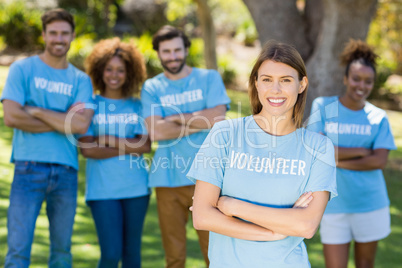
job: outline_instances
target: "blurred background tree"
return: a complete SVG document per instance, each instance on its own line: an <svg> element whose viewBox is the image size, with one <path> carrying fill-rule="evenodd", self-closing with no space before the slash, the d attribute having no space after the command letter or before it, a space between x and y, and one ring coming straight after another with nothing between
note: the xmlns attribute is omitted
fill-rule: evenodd
<svg viewBox="0 0 402 268"><path fill-rule="evenodd" d="M343 67L339 65L339 56L346 42L351 38L365 40L371 20L375 13L377 6L377 0L295 0L291 1L269 0L244 0L255 22L261 44L270 39L274 39L294 45L298 50L307 64L310 88L308 96L305 114L308 115L311 102L318 96L339 95L343 89Z"/></svg>

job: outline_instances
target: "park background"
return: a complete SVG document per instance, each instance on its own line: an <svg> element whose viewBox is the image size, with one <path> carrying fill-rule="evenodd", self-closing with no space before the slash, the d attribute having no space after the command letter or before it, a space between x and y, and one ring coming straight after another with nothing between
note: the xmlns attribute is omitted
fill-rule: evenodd
<svg viewBox="0 0 402 268"><path fill-rule="evenodd" d="M370 98L371 102L387 110L398 149L390 153L389 162L384 172L391 202L392 234L379 243L376 267L402 267L402 197L400 193L402 184L402 56L402 0L338 0L298 0L286 1L266 0L262 1L248 0L95 0L32 0L22 1L0 0L0 95L4 86L8 71L8 65L18 59L38 53L43 50L43 41L40 36L41 30L40 17L44 10L58 6L66 8L75 15L77 38L73 42L68 55L69 61L79 68L84 69L83 62L95 43L101 39L117 35L126 41L134 41L145 57L149 78L162 71L159 61L151 45L152 35L160 26L167 23L183 28L192 37L192 45L188 59L189 66L216 68L222 76L232 102L228 117L233 118L250 115L246 84L249 73L263 41L273 38L294 44L301 52L307 63L311 83L309 91L310 97L307 109L315 96L341 94L343 69L338 64L338 55L349 38L360 38L373 45L380 56L377 83ZM80 156L79 187L77 214L75 220L72 250L75 267L95 267L99 257L99 248L92 218L84 199L85 189L85 159ZM9 163L11 152L12 130L4 125L2 106L0 106L0 266L4 266L4 260L7 250L7 239L6 219L9 193L13 174L13 165ZM164 258L157 218L155 199L153 195L145 222L142 250L143 267L164 267ZM38 219L32 251L31 267L46 267L49 247L48 234L48 223L44 205ZM189 241L186 267L204 267L195 232L189 223L188 228ZM312 267L325 267L318 233L306 242ZM308 36L308 40L297 40L300 34ZM354 267L353 256L350 256L350 267ZM152 153L145 156L150 160Z"/></svg>

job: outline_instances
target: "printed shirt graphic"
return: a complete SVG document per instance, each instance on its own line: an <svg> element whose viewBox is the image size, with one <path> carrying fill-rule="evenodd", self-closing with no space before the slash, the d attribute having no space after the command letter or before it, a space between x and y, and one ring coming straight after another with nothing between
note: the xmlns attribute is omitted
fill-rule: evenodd
<svg viewBox="0 0 402 268"><path fill-rule="evenodd" d="M252 116L224 121L215 124L195 158L187 176L191 181L199 180L207 182L221 188L221 195L229 196L252 203L270 207L283 208L290 208L305 191L329 191L331 199L337 195L335 173L334 147L329 139L316 133L301 128L285 136L272 136L263 131L257 124ZM237 239L211 232L209 246L210 267L232 267L236 268L245 267L310 267L305 245L302 237L288 237L283 240L268 242Z"/></svg>
<svg viewBox="0 0 402 268"><path fill-rule="evenodd" d="M313 131L322 133L332 140L335 146L351 148L352 147L362 147L370 149L377 149L382 148L392 150L396 149L390 126L385 111L367 102L364 108L358 111L354 111L347 108L340 103L337 95L330 97L320 97L314 100L312 107L308 125L308 129ZM337 168L337 184L339 197L327 205L326 213L355 213L373 211L388 206L389 202L386 186L383 175L382 170L359 171Z"/></svg>
<svg viewBox="0 0 402 268"><path fill-rule="evenodd" d="M67 69L54 69L46 64L37 56L33 56L13 63L10 67L9 74L3 92L1 100L8 99L16 102L24 106L26 105L39 107L59 112L66 112L72 104L79 102L86 103L92 103L92 87L90 79L87 75L70 64ZM55 163L71 166L78 169L78 165L76 141L73 135L66 136L65 134L54 131L53 132L37 133L26 132L18 129L14 129L13 142L12 163L16 160Z"/></svg>
<svg viewBox="0 0 402 268"><path fill-rule="evenodd" d="M86 200L119 199L137 197L147 195L150 193L147 185L148 175L144 158L129 154L105 159L87 159L86 176ZM90 127L84 136L92 136L96 137L104 135L116 136L120 138L133 138L138 135L147 134L141 112L141 104L139 100L135 98L121 99L111 99L96 95L95 102L96 107L94 116Z"/></svg>
<svg viewBox="0 0 402 268"><path fill-rule="evenodd" d="M230 101L221 78L218 72L214 70L209 70L193 68L191 74L183 79L175 80L170 80L162 73L155 77L146 81L143 87L141 95L141 99L143 107L143 116L146 118L152 115L165 117L171 115L182 113L189 113L215 107L222 104L227 105L228 110ZM196 153L210 130L203 130L197 133L177 139L158 141L158 148L154 156L150 173L149 182L151 187L177 187L191 185L192 183L185 177Z"/></svg>

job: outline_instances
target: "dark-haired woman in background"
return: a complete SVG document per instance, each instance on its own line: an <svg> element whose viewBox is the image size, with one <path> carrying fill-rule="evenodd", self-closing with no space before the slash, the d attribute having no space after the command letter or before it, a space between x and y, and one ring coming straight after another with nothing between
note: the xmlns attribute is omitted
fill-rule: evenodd
<svg viewBox="0 0 402 268"><path fill-rule="evenodd" d="M324 254L327 267L347 267L350 243L354 239L355 261L356 267L374 267L375 255L378 241L388 236L390 232L390 222L389 201L382 171L386 166L389 150L396 149L390 126L385 111L373 105L366 101L374 86L376 71L376 54L365 42L358 40L351 40L346 46L341 56L341 61L346 67L344 78L345 92L342 96L320 97L313 102L308 128L321 133L330 138L336 147L337 163L337 184L339 196L333 201L329 203L322 220L320 230L322 243L324 244Z"/></svg>
<svg viewBox="0 0 402 268"><path fill-rule="evenodd" d="M139 92L140 87L146 76L143 57L137 49L131 44L121 42L119 38L115 38L100 41L86 60L86 69L92 80L95 90L99 92L95 99L96 108L92 123L87 133L80 138L81 153L88 158L86 172L86 200L91 210L95 223L101 250L101 258L97 267L118 267L118 262L122 261L122 267L133 268L141 268L141 260L140 253L143 224L149 200L149 190L147 186L148 175L141 154L150 151L150 142L147 136L140 116L141 110L140 100L131 96Z"/></svg>

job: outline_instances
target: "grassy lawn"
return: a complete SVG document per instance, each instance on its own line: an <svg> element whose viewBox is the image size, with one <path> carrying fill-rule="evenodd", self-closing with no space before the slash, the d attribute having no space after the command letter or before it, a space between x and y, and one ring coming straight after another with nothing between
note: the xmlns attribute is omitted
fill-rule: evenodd
<svg viewBox="0 0 402 268"><path fill-rule="evenodd" d="M402 171L402 124L402 113L389 111L389 116L398 147L397 151L391 152L390 163L385 172L391 203L392 225L392 234L379 243L376 267L399 267L402 253L402 197L399 192L402 187L401 175ZM97 238L90 212L85 203L84 197L85 189L85 160L80 156L79 191L77 214L75 220L72 251L74 259L74 268L95 267L99 256L99 248L97 242ZM3 122L3 113L1 105L0 112L0 233L0 266L3 266L7 248L6 239L7 232L6 225L6 216L8 204L8 197L13 174L13 165L9 163L11 148L12 130L6 127ZM160 234L157 219L155 199L153 195L145 222L142 251L144 268L164 267L164 255L161 244ZM44 205L37 222L34 243L32 248L31 267L46 267L49 246L48 235L48 224ZM231 118L249 115L248 97L246 93L241 92L229 91L229 95L232 100L231 110L227 115ZM189 224L188 229L189 240L187 258L187 267L204 267L202 257L198 245L195 232ZM306 241L312 267L324 267L324 261L322 253L322 247L319 241L319 233L314 238ZM0 93L1 93L9 68L0 66ZM350 267L355 267L350 260Z"/></svg>

